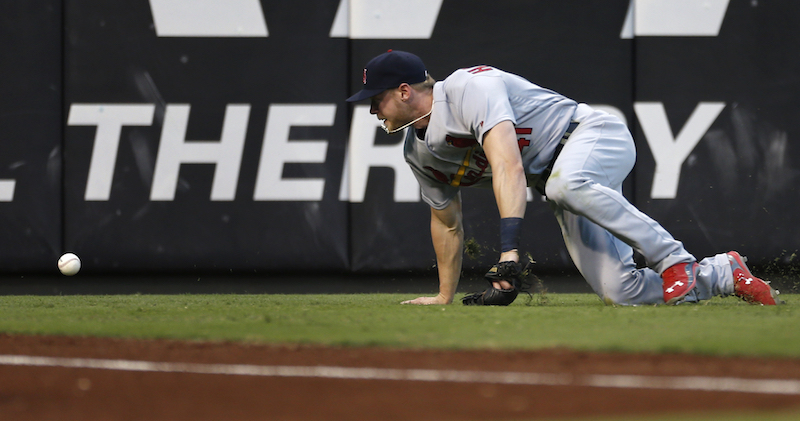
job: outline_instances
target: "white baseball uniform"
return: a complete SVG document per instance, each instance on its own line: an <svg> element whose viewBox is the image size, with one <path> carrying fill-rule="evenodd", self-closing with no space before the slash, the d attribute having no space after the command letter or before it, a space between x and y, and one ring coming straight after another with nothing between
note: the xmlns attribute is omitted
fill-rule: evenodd
<svg viewBox="0 0 800 421"><path fill-rule="evenodd" d="M491 169L482 147L485 133L497 124L506 120L514 123L529 187L534 186L553 158L571 123L578 123L555 160L545 188L547 198L561 228L567 249L580 272L597 294L605 301L618 304L651 304L664 302L661 273L673 264L696 261L694 257L658 223L634 207L622 194L622 183L633 168L636 154L633 139L628 129L618 118L531 83L523 78L488 66L478 66L459 70L433 87L433 110L426 130L407 130L405 142L405 157L420 185L423 200L435 209L445 208L464 186L491 187ZM702 259L697 277L697 288L688 296L686 302L733 294L733 278L727 254ZM634 247L645 257L650 268L637 269L633 257Z"/></svg>

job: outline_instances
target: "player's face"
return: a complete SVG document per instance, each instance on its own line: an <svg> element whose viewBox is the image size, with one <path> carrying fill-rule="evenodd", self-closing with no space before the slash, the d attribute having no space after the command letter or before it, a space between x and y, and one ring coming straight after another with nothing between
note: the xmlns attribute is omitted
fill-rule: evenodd
<svg viewBox="0 0 800 421"><path fill-rule="evenodd" d="M372 97L371 100L370 113L376 115L378 119L383 121L388 131L400 127L414 119L408 116L409 112L407 105L400 99L400 91L397 89L390 89Z"/></svg>
<svg viewBox="0 0 800 421"><path fill-rule="evenodd" d="M388 95L389 91L385 91L381 93L372 97L371 99L370 114L378 114L378 118L380 118L379 112L382 105L386 99Z"/></svg>

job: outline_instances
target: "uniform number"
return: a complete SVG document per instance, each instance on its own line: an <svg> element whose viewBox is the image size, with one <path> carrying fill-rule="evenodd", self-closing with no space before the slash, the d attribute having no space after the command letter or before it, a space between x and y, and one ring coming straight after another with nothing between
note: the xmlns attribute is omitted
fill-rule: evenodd
<svg viewBox="0 0 800 421"><path fill-rule="evenodd" d="M523 149L523 148L530 145L531 141L530 140L523 137L519 137L521 138L518 138L518 143L520 151L521 153ZM530 128L515 128L516 134L521 135L531 135L532 133L532 129Z"/></svg>

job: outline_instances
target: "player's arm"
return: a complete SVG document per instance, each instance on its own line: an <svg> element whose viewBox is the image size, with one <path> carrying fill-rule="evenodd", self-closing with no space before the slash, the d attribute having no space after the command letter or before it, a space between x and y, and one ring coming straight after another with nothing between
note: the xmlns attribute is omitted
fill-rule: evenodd
<svg viewBox="0 0 800 421"><path fill-rule="evenodd" d="M524 218L527 202L527 182L514 126L511 121L506 120L493 127L484 135L483 148L492 170L493 186L494 193L502 223L502 218ZM518 250L502 251L499 261L519 261Z"/></svg>
<svg viewBox="0 0 800 421"><path fill-rule="evenodd" d="M420 297L416 299L403 302L402 304L450 304L454 298L460 277L462 263L464 236L460 195L456 195L447 207L441 210L431 208L431 236L436 256L439 279L439 294L434 297Z"/></svg>

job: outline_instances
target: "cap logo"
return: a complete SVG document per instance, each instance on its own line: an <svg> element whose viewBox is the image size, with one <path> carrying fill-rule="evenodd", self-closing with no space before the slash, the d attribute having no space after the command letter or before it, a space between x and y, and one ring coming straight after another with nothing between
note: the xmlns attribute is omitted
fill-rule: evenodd
<svg viewBox="0 0 800 421"><path fill-rule="evenodd" d="M365 67L363 71L363 76L362 81L365 86L367 82L367 70Z"/></svg>

